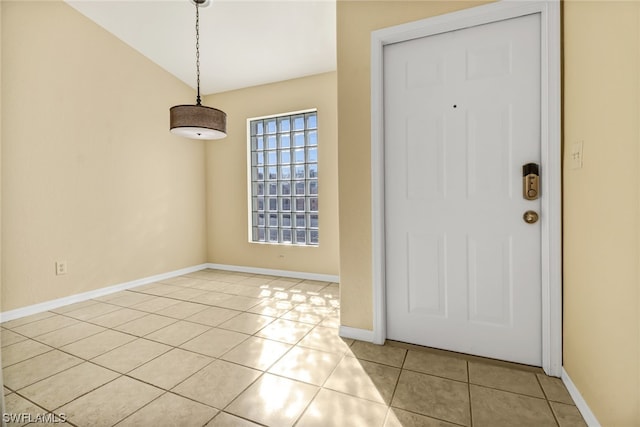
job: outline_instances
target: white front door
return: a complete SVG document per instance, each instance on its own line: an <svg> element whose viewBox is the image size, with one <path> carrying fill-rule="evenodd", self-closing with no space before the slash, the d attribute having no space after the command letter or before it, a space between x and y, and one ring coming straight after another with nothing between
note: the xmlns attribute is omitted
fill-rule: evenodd
<svg viewBox="0 0 640 427"><path fill-rule="evenodd" d="M416 344L533 365L541 366L541 222L530 224L523 221L523 214L530 209L542 216L540 200L524 200L522 186L522 165L529 163L540 164L541 107L540 56L540 14L524 16L384 46L384 127L387 338Z"/></svg>

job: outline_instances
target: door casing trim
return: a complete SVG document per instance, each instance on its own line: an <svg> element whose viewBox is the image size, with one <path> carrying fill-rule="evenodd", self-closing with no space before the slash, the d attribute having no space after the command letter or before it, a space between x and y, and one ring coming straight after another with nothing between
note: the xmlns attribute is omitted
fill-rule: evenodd
<svg viewBox="0 0 640 427"><path fill-rule="evenodd" d="M541 162L544 169L544 178L541 182L541 214L542 308L542 367L548 375L560 377L562 372L562 295L561 150L561 68L560 5L559 0L527 2L502 1L374 31L371 35L371 166L373 316L373 343L383 344L386 338L385 228L384 161L384 104L383 93L384 75L383 62L385 45L532 14L541 14Z"/></svg>

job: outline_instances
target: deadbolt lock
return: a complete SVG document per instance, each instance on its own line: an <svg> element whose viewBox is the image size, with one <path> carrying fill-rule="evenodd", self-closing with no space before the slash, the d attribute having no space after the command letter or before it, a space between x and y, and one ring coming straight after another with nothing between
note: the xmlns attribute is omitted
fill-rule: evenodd
<svg viewBox="0 0 640 427"><path fill-rule="evenodd" d="M534 163L529 163L524 165L523 166L523 198L527 200L534 200L538 199L539 195L539 183L540 179L539 172L539 168L538 164Z"/></svg>
<svg viewBox="0 0 640 427"><path fill-rule="evenodd" d="M537 212L531 210L527 210L523 215L523 218L525 222L529 224L533 224L537 222L539 218L539 216Z"/></svg>

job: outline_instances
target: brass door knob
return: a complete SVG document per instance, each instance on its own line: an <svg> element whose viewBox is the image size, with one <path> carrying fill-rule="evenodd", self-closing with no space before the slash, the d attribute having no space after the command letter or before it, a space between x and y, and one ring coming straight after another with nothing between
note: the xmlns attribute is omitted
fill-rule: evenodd
<svg viewBox="0 0 640 427"><path fill-rule="evenodd" d="M531 210L527 210L523 215L523 218L525 222L529 224L533 224L537 222L539 218L539 216L537 212Z"/></svg>

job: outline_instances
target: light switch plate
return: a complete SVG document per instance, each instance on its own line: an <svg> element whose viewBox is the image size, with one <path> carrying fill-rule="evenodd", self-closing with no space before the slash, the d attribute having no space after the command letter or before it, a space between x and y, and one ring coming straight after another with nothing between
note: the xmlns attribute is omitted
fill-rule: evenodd
<svg viewBox="0 0 640 427"><path fill-rule="evenodd" d="M583 141L580 141L573 144L570 151L569 156L570 165L571 169L578 169L582 168L583 164Z"/></svg>

